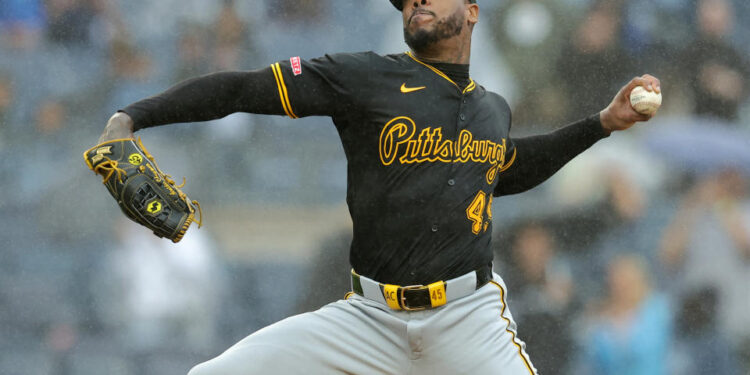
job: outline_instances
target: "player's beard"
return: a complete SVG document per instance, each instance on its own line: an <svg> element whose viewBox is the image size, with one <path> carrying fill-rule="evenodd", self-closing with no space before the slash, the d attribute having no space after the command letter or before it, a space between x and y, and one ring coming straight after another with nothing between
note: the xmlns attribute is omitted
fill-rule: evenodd
<svg viewBox="0 0 750 375"><path fill-rule="evenodd" d="M465 23L465 15L463 9L459 9L457 12L448 17L439 20L431 31L420 29L413 33L409 32L408 27L404 27L404 36L406 44L414 51L419 51L429 47L440 41L451 38L460 34Z"/></svg>

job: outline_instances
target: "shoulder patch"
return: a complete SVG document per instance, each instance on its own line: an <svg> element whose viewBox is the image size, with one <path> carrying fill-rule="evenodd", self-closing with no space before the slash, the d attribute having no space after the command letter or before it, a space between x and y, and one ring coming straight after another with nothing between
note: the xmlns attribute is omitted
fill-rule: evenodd
<svg viewBox="0 0 750 375"><path fill-rule="evenodd" d="M295 76L300 75L302 74L302 70L301 61L299 56L294 57L290 58L291 68L292 66L293 73Z"/></svg>

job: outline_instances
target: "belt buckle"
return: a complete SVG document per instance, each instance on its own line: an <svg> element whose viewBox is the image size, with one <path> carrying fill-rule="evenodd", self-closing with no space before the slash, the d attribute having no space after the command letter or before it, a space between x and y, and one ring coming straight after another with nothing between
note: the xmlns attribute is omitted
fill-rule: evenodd
<svg viewBox="0 0 750 375"><path fill-rule="evenodd" d="M402 286L399 290L399 302L403 310L408 311L418 311L425 310L427 306L412 308L406 305L405 300L405 294L404 294L406 290L416 290L421 289L426 287L423 285L411 285L409 286Z"/></svg>

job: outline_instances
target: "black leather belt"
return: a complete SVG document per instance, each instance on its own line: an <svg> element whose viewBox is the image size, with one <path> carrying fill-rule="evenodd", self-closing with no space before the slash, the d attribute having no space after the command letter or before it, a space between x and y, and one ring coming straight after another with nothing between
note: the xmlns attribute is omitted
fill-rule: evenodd
<svg viewBox="0 0 750 375"><path fill-rule="evenodd" d="M448 302L445 295L447 287L447 282L441 281L428 285L423 285L401 286L385 284L378 282L380 291L386 302L391 308L409 311L421 310L429 308L436 307ZM492 267L491 264L474 271L476 275L476 286L475 290L480 288L493 279ZM373 299L365 294L363 290L361 276L357 274L352 269L352 288L353 292L363 297Z"/></svg>

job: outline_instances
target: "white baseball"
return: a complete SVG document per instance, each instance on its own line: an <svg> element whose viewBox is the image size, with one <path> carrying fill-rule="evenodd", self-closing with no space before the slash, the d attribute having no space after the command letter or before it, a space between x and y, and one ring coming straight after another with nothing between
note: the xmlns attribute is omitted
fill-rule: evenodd
<svg viewBox="0 0 750 375"><path fill-rule="evenodd" d="M642 114L649 115L657 111L661 105L662 101L662 97L661 93L657 93L654 91L648 91L641 86L637 86L630 92L630 98L631 106L638 112Z"/></svg>

